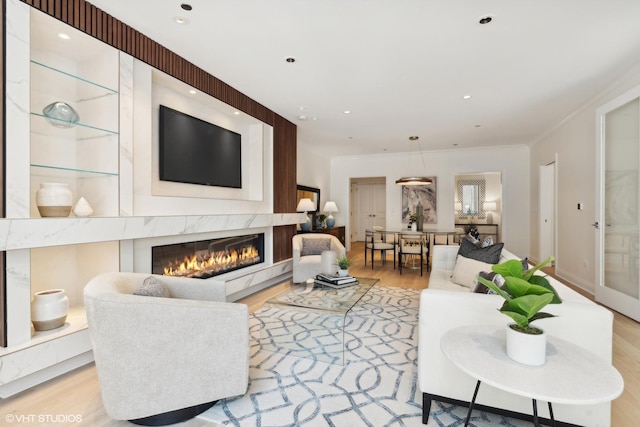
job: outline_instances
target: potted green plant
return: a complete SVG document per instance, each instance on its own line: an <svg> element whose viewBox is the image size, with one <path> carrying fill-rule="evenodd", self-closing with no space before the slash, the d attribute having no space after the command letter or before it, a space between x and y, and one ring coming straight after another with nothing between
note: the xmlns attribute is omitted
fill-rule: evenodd
<svg viewBox="0 0 640 427"><path fill-rule="evenodd" d="M321 213L321 214L318 215L318 222L319 228L325 228L326 226L326 222L327 216L326 215Z"/></svg>
<svg viewBox="0 0 640 427"><path fill-rule="evenodd" d="M486 286L505 300L499 311L512 319L515 323L509 324L507 328L507 353L510 358L525 364L536 365L544 364L546 351L546 335L543 330L530 323L543 318L554 317L554 315L540 311L548 304L557 304L562 302L556 291L545 277L534 273L553 261L555 257L551 256L528 270L523 270L521 260L511 260L492 266L492 271L504 278L504 285L498 286L493 282L479 276L478 281ZM527 342L533 341L536 348L526 348L523 339Z"/></svg>
<svg viewBox="0 0 640 427"><path fill-rule="evenodd" d="M346 256L348 255L344 255L336 260L339 268L338 273L341 276L347 276L348 274L348 269L351 264L351 260Z"/></svg>
<svg viewBox="0 0 640 427"><path fill-rule="evenodd" d="M417 225L418 217L417 213L413 212L412 211L409 215L409 226L413 232L417 230Z"/></svg>

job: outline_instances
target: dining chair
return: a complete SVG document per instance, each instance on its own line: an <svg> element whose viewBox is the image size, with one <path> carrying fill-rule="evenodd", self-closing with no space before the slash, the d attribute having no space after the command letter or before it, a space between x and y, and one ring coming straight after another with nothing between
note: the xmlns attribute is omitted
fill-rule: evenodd
<svg viewBox="0 0 640 427"><path fill-rule="evenodd" d="M400 274L402 275L403 265L410 260L414 261L419 257L420 269L420 275L423 276L423 267L425 263L425 258L429 260L428 251L429 253L428 236L423 233L401 233L398 237L398 266ZM427 272L428 270L428 263L427 265Z"/></svg>
<svg viewBox="0 0 640 427"><path fill-rule="evenodd" d="M396 262L396 248L397 244L395 232L389 232L382 229L365 230L365 267L367 264L367 256L370 256L371 266L372 270L374 267L374 255L376 251L380 251L380 255L382 264L386 264L387 253L391 251L393 255L393 265L395 270Z"/></svg>

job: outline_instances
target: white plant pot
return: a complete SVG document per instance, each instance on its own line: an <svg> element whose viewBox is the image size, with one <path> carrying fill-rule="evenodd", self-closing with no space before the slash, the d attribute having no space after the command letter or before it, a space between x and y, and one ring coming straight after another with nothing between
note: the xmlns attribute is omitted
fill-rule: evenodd
<svg viewBox="0 0 640 427"><path fill-rule="evenodd" d="M536 335L519 332L511 328L509 323L506 328L506 352L509 358L520 363L533 366L540 366L545 364L546 360L546 334L543 330L541 334Z"/></svg>
<svg viewBox="0 0 640 427"><path fill-rule="evenodd" d="M69 308L69 301L64 289L52 289L35 293L34 298L31 303L31 318L35 331L44 331L57 328L65 324Z"/></svg>
<svg viewBox="0 0 640 427"><path fill-rule="evenodd" d="M348 275L348 269L340 269L339 267L338 271L338 275L342 277L344 277Z"/></svg>
<svg viewBox="0 0 640 427"><path fill-rule="evenodd" d="M417 223L412 223L411 226L411 231L415 231L413 232L417 231Z"/></svg>

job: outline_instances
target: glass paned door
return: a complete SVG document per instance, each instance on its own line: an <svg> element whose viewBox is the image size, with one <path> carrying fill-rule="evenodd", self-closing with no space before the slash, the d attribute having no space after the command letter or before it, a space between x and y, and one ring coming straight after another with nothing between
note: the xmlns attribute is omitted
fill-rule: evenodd
<svg viewBox="0 0 640 427"><path fill-rule="evenodd" d="M619 98L599 110L598 118L600 123L599 162L600 167L599 180L600 222L598 232L598 280L596 288L596 300L636 320L640 320L640 256L639 239L640 231L639 186L640 164L640 98L636 92L631 93Z"/></svg>

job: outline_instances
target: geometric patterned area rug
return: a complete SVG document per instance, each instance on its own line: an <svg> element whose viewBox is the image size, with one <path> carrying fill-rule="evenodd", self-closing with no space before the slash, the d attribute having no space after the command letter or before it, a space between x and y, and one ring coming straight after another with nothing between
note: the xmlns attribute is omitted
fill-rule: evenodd
<svg viewBox="0 0 640 427"><path fill-rule="evenodd" d="M297 309L277 309L267 306L250 316L250 356L249 387L245 395L222 400L197 418L226 426L260 426L265 427L294 426L421 426L421 395L417 383L417 338L419 290L379 286L374 286L347 315L344 321L344 362L328 363L310 353L295 352L295 342L273 351L273 343L260 332L268 322L275 322L286 329L293 311L298 317L295 330L288 334L292 341L301 339L300 327L314 329L318 326L313 318L305 319L305 311ZM466 415L466 408L434 401L428 426L463 426ZM526 422L474 410L470 425L519 427L532 425ZM319 337L317 346L336 344L328 337ZM290 332L283 329L283 336Z"/></svg>

